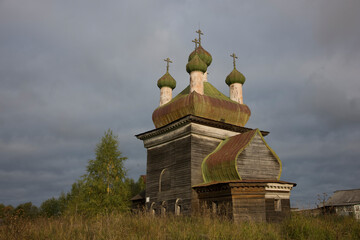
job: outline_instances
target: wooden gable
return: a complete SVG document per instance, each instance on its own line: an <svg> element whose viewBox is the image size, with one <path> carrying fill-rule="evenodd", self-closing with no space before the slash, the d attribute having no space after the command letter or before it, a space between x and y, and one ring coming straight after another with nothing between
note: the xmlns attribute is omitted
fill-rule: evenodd
<svg viewBox="0 0 360 240"><path fill-rule="evenodd" d="M258 129L255 129L226 139L220 143L218 147L203 160L202 167L202 171L204 182L235 180L258 179L266 179L279 180L281 173L281 162L276 154L267 144Z"/></svg>
<svg viewBox="0 0 360 240"><path fill-rule="evenodd" d="M267 144L259 131L256 132L249 143L237 157L236 166L240 176L242 180L259 179L273 179L279 180L281 173L281 162L275 153Z"/></svg>

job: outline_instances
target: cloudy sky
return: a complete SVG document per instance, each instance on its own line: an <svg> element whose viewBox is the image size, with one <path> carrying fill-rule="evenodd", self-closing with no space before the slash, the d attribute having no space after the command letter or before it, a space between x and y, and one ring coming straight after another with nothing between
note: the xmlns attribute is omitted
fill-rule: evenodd
<svg viewBox="0 0 360 240"><path fill-rule="evenodd" d="M339 189L359 188L360 160L360 1L356 0L306 0L212 1L154 1L80 0L76 1L22 0L0 0L0 203L16 205L30 201L39 206L44 200L70 190L71 184L84 174L88 160L94 158L94 148L109 127L119 136L121 150L128 159L126 163L129 176L135 179L146 171L146 152L141 141L133 135L155 128L150 117L159 102L159 90L155 83L165 72L164 58L169 57L174 61L169 70L177 82L175 95L188 85L189 77L185 69L187 58L194 46L191 40L197 36L195 32L200 27L204 33L201 45L213 55L213 62L209 69L209 82L227 95L229 87L223 82L232 69L231 53L235 52L239 57L237 67L247 78L244 88L244 101L253 111L247 127L271 131L266 139L283 162L282 180L298 183L292 194L292 207L309 207L316 203L318 194L332 192Z"/></svg>

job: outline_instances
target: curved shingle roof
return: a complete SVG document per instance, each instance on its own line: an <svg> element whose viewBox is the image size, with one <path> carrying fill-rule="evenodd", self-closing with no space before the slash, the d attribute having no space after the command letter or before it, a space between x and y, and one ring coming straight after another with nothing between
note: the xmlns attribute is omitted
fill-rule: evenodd
<svg viewBox="0 0 360 240"><path fill-rule="evenodd" d="M272 175L274 179L279 180L281 173L281 161L273 150L268 146L263 138L259 129L255 129L249 131L245 133L239 134L232 137L226 139L219 144L217 148L204 159L202 165L202 172L203 178L205 183L210 182L218 181L237 180L245 180L242 178L246 178L246 174L242 170L244 169L239 169L238 157L249 145L252 142L256 135L260 136L263 143L266 147L268 152L272 155L271 158L278 162L274 165L278 166L272 169L268 166L259 165L258 168L263 168L264 174L260 175L258 179L260 179L264 176L270 176ZM256 153L250 156L250 161L257 161L259 157ZM246 168L245 164L253 164L250 162L244 162L242 166ZM267 168L273 172L270 174L266 173ZM256 174L252 179L257 178Z"/></svg>
<svg viewBox="0 0 360 240"><path fill-rule="evenodd" d="M166 125L187 115L192 115L209 119L223 122L239 126L245 126L251 114L251 112L248 106L244 104L240 104L232 100L220 92L208 82L204 82L204 94L202 95L195 92L190 93L190 86L187 87L168 103L157 108L153 113L152 117L155 127L158 128Z"/></svg>

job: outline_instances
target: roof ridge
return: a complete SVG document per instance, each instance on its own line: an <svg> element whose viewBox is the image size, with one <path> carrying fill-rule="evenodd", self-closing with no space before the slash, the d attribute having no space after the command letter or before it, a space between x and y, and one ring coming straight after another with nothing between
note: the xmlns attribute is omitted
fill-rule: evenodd
<svg viewBox="0 0 360 240"><path fill-rule="evenodd" d="M232 100L227 96L220 91L214 86L210 83L208 82L204 82L204 95L222 100L228 101L236 103L238 102ZM190 91L190 85L187 85L183 90L172 99L169 103L174 101L182 97L184 97L191 94L189 91Z"/></svg>
<svg viewBox="0 0 360 240"><path fill-rule="evenodd" d="M360 188L358 189L352 189L338 190L334 191L335 194L335 192L346 191L351 191L360 190Z"/></svg>

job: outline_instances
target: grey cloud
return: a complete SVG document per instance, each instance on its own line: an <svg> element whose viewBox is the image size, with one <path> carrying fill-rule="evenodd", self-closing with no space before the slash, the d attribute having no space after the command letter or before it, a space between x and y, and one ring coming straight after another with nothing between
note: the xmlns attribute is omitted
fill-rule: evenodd
<svg viewBox="0 0 360 240"><path fill-rule="evenodd" d="M355 96L351 96L351 94L347 94L347 91L351 91L351 85L349 89L344 88L344 83L339 79L335 82L322 79L322 81L312 81L306 85L310 88L304 96L305 101L304 101L307 106L307 111L311 111L319 120L330 125L330 126L340 128L338 127L358 126L360 122L360 99L359 95ZM355 82L357 77L358 76L352 76Z"/></svg>
<svg viewBox="0 0 360 240"><path fill-rule="evenodd" d="M315 35L321 44L325 46L328 53L335 53L342 50L348 57L353 56L354 52L359 58L360 30L358 27L358 22L360 21L360 17L357 10L360 8L360 2L355 0L347 0L339 2L332 0L319 9L320 17L316 24Z"/></svg>
<svg viewBox="0 0 360 240"><path fill-rule="evenodd" d="M152 111L158 106L159 94L156 82L165 72L164 58L169 57L174 61L169 70L177 82L175 95L188 85L189 77L185 70L188 55L194 47L191 41L199 24L204 32L203 45L213 56L213 62L209 69L209 81L223 93L228 94L228 88L223 81L232 69L232 61L229 55L234 51L239 56L237 68L248 78L244 88L245 101L253 111L248 126L272 131L266 139L284 162L283 178L298 183L293 195L293 202L314 204L317 194L342 188L354 188L357 176L360 136L359 129L359 55L358 5L358 1L317 1L310 3L302 1L265 1L261 2L215 1L187 1L172 3L165 1L108 1L104 4L97 1L58 2L40 1L35 2L6 0L0 2L0 161L0 202L16 204L30 200L39 205L43 201L71 188L71 184L85 172L87 161L94 157L94 148L106 129L110 128L119 136L121 152L129 158L125 165L129 170L129 176L135 179L146 171L146 153L142 143L134 135L154 128L151 118Z"/></svg>

